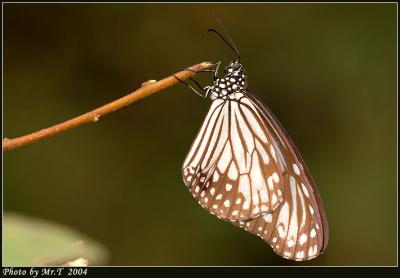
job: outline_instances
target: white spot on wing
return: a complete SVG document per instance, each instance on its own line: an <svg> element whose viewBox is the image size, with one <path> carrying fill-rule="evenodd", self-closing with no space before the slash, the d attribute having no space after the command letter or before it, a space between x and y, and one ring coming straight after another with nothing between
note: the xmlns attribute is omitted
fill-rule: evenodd
<svg viewBox="0 0 400 278"><path fill-rule="evenodd" d="M300 237L299 242L301 246L307 241L307 235L306 234L302 234Z"/></svg>
<svg viewBox="0 0 400 278"><path fill-rule="evenodd" d="M210 190L210 194L213 196L215 192L215 188L213 186Z"/></svg>
<svg viewBox="0 0 400 278"><path fill-rule="evenodd" d="M264 215L263 214L263 218L265 222L270 223L272 222L272 214L269 213Z"/></svg>
<svg viewBox="0 0 400 278"><path fill-rule="evenodd" d="M290 249L293 245L294 247L295 241L292 239L291 239L287 242L287 245Z"/></svg>
<svg viewBox="0 0 400 278"><path fill-rule="evenodd" d="M279 180L279 176L275 171L272 175L272 177L275 183L278 183L280 179Z"/></svg>
<svg viewBox="0 0 400 278"><path fill-rule="evenodd" d="M275 161L276 161L276 156L275 151L273 145L270 145L270 151L272 156Z"/></svg>
<svg viewBox="0 0 400 278"><path fill-rule="evenodd" d="M229 207L230 205L230 200L226 200L225 199L224 204L225 207Z"/></svg>
<svg viewBox="0 0 400 278"><path fill-rule="evenodd" d="M308 256L313 257L317 252L317 245L313 245L315 246L310 247L308 252Z"/></svg>
<svg viewBox="0 0 400 278"><path fill-rule="evenodd" d="M219 175L217 171L215 171L213 175L213 182L217 182L219 178Z"/></svg>
<svg viewBox="0 0 400 278"><path fill-rule="evenodd" d="M314 210L311 205L309 205L309 209L311 214L313 215L314 214Z"/></svg>
<svg viewBox="0 0 400 278"><path fill-rule="evenodd" d="M295 174L300 175L300 171L297 165L298 164L293 164L292 167L293 165L293 169L295 173Z"/></svg>
<svg viewBox="0 0 400 278"><path fill-rule="evenodd" d="M304 257L304 251L298 251L296 254L296 258L299 259L303 259Z"/></svg>
<svg viewBox="0 0 400 278"><path fill-rule="evenodd" d="M309 198L309 193L306 187L302 182L301 184L302 188L305 196L308 198Z"/></svg>

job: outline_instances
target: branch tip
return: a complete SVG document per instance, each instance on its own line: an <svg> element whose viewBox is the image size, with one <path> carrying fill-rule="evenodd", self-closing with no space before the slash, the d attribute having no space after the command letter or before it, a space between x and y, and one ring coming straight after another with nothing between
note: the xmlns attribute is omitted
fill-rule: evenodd
<svg viewBox="0 0 400 278"><path fill-rule="evenodd" d="M152 94L158 92L175 84L178 82L176 78L173 75L158 81L152 79L142 83L142 87L133 92L123 97L91 111L56 125L19 137L10 139L6 138L3 138L2 145L3 152L35 142L44 138L52 136L67 130L89 122L97 122L99 118L109 113L128 105ZM189 67L190 70L186 70L176 73L180 79L186 79L195 75L197 72L212 66L212 63L208 62L203 62Z"/></svg>

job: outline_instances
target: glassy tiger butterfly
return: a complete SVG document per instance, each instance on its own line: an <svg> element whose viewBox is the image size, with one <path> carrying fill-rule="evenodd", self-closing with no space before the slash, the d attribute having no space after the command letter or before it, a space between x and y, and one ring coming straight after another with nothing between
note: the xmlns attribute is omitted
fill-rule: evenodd
<svg viewBox="0 0 400 278"><path fill-rule="evenodd" d="M277 254L287 259L302 261L314 258L323 252L328 242L328 223L322 202L313 180L302 158L286 131L265 104L248 89L243 66L237 48L225 30L221 22L217 19L229 41L214 29L207 30L218 35L236 54L236 58L225 68L223 78L218 78L218 72L221 62L215 63L214 78L214 85L203 87L193 79L193 81L206 92L205 97L210 96L212 103L209 111L197 135L183 164L182 172L184 182L200 205L216 216L259 236L270 245ZM191 85L184 83L198 93Z"/></svg>

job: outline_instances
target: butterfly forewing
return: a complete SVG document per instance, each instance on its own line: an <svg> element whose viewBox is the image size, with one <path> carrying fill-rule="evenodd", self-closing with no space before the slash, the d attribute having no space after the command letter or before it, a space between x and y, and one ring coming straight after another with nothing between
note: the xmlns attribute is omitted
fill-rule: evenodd
<svg viewBox="0 0 400 278"><path fill-rule="evenodd" d="M233 101L225 101L221 99L215 99L183 165L183 178L190 191L200 204L211 212L221 218L233 221L240 220L249 220L265 213L274 211L279 205L283 198L282 184L282 176L277 164L275 147L269 135L270 131L263 121L262 116L252 105L243 105L242 100L249 100L242 94L238 93Z"/></svg>

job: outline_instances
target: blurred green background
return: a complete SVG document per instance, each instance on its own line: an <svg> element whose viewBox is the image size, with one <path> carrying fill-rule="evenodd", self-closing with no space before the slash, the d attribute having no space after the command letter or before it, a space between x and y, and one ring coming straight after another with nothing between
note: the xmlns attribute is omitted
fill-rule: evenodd
<svg viewBox="0 0 400 278"><path fill-rule="evenodd" d="M4 210L64 224L103 244L110 254L109 265L396 265L396 207L396 99L396 4L4 4L4 92L4 136L10 138L26 134L81 114L124 95L149 79L160 79L187 66L204 61L230 61L234 54L215 36L204 34L205 29L218 26L206 16L213 11L221 18L239 48L248 76L249 88L269 106L292 136L316 181L326 209L330 226L330 240L326 253L309 262L297 263L280 258L261 239L216 218L199 206L185 187L181 175L181 164L209 108L210 100L204 101L182 85L177 85L102 118L96 123L79 127L57 136L4 153ZM207 74L198 79L206 84L212 80Z"/></svg>

